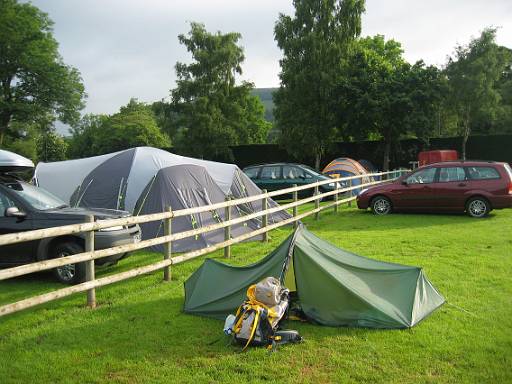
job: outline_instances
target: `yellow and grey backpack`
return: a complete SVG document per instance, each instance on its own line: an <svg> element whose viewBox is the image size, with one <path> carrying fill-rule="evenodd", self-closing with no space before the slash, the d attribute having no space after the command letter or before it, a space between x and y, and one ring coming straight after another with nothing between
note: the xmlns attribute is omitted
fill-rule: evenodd
<svg viewBox="0 0 512 384"><path fill-rule="evenodd" d="M249 287L247 291L247 299L238 309L235 316L231 315L227 317L224 331L228 334L232 334L235 342L243 345L243 351L250 345L263 346L273 350L277 345L294 342L298 342L302 340L298 332L289 330L279 330L279 323L285 315L289 304L289 290L281 286L279 280L273 277L268 277L258 283Z"/></svg>

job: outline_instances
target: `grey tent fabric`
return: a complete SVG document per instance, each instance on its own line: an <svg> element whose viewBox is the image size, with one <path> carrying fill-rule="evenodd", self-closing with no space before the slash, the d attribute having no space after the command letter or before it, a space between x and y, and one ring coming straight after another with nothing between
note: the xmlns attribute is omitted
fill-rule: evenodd
<svg viewBox="0 0 512 384"><path fill-rule="evenodd" d="M177 165L161 169L145 188L136 205L135 210L137 214L145 214L164 211L169 205L174 210L178 210L195 207L209 205L225 201L225 195L213 180L204 167L196 165ZM218 223L225 220L225 213L223 209L174 218L172 222L172 233L177 233ZM224 241L224 228L196 236L178 240L172 242L172 248L174 252L180 252L203 248ZM143 239L148 239L163 235L163 223L159 222L141 223ZM233 237L258 229L258 223L249 220L246 224L240 224L231 226L231 233ZM240 217L240 213L232 209L231 219ZM159 245L152 248L158 251L163 251L163 246ZM260 239L260 236L253 239Z"/></svg>
<svg viewBox="0 0 512 384"><path fill-rule="evenodd" d="M383 262L366 258L340 249L316 236L301 226L271 253L261 261L244 267L234 267L209 258L185 283L185 296L184 311L193 314L221 319L234 312L245 298L247 288L267 276L272 276L280 279L290 291L296 292L297 302L307 319L316 323L329 326L342 326L376 328L405 328L412 327L425 318L444 303L444 298L434 287L421 268Z"/></svg>
<svg viewBox="0 0 512 384"><path fill-rule="evenodd" d="M36 168L34 178L36 184L48 190L72 205L93 208L122 209L136 214L160 212L167 207L163 203L171 203L172 209L177 210L181 206L189 207L209 204L208 201L223 202L226 197L241 198L263 193L236 165L209 161L180 156L159 149L148 147L138 147L123 151L89 158L49 163L39 163ZM179 204L173 199L181 193L176 187L183 182L182 178L191 178L195 184L189 188L199 192L201 182L206 183L202 186L204 193L195 192L195 196L204 196L193 200L190 196L183 195ZM220 240L219 233L192 242L177 242L176 248L184 251L198 248L202 240L207 244L212 244ZM262 210L262 203L259 199L253 202L234 207L232 215L244 216ZM269 223L279 222L290 217L289 213L280 211L268 215ZM147 239L158 233L159 225L156 229L149 226L143 229L143 237ZM184 165L192 165L202 168L189 168L188 172L180 173L176 170L161 170ZM261 218L252 218L243 228L258 228L261 224ZM202 217L191 218L192 226L202 226L207 221ZM269 208L278 206L272 199L268 199ZM216 220L224 215L223 211L216 216ZM146 205L137 204L142 201L146 199ZM194 180L198 172L202 175ZM152 201L147 202L149 194ZM204 177L205 171L209 178ZM233 233L238 232L236 227Z"/></svg>
<svg viewBox="0 0 512 384"><path fill-rule="evenodd" d="M242 198L254 195L261 194L261 190L257 187L247 175L237 168L234 176L234 180L230 190L230 193L233 198ZM262 200L257 200L245 204L241 204L237 209L246 212L247 214L263 210L262 209ZM286 211L279 211L269 215L270 222L278 222L286 219L290 217ZM273 200L269 198L268 203L268 208L272 208L279 205ZM261 217L256 220L261 223Z"/></svg>
<svg viewBox="0 0 512 384"><path fill-rule="evenodd" d="M122 151L99 165L85 177L72 196L70 200L70 205L75 206L91 207L98 208L96 207L126 210L124 198L127 189L128 179L135 153L135 150Z"/></svg>

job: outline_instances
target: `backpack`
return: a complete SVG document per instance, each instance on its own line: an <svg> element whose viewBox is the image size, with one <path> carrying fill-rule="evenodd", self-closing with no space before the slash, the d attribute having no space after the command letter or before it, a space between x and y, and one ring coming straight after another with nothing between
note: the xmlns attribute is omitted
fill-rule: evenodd
<svg viewBox="0 0 512 384"><path fill-rule="evenodd" d="M249 287L247 291L247 299L238 309L235 316L231 315L227 317L224 331L228 334L232 334L235 342L244 345L242 351L246 349L249 345L258 346L265 346L270 350L274 350L278 344L282 344L301 341L302 339L296 331L288 331L278 330L279 323L286 313L289 303L289 290L281 286L280 281L273 277L268 277L258 283Z"/></svg>

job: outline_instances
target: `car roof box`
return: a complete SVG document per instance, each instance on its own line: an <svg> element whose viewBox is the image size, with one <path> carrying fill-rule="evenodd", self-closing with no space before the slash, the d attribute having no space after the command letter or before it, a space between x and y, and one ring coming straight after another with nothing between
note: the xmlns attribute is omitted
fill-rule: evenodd
<svg viewBox="0 0 512 384"><path fill-rule="evenodd" d="M5 173L20 172L32 169L34 168L34 164L31 160L24 157L15 153L5 150L0 150L0 173Z"/></svg>

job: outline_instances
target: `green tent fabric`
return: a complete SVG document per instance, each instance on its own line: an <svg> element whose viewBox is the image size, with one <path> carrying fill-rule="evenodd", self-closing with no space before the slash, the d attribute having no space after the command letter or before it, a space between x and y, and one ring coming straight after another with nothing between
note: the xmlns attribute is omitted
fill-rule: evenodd
<svg viewBox="0 0 512 384"><path fill-rule="evenodd" d="M272 252L262 260L254 264L242 267L231 266L209 258L185 283L185 297L184 312L221 319L234 312L246 297L246 289L269 275L281 279L290 290L296 291L300 306L305 315L312 321L323 325L377 328L407 328L415 325L444 303L444 298L440 295L427 278L421 268L383 262L370 259L342 250L316 236L301 226Z"/></svg>

